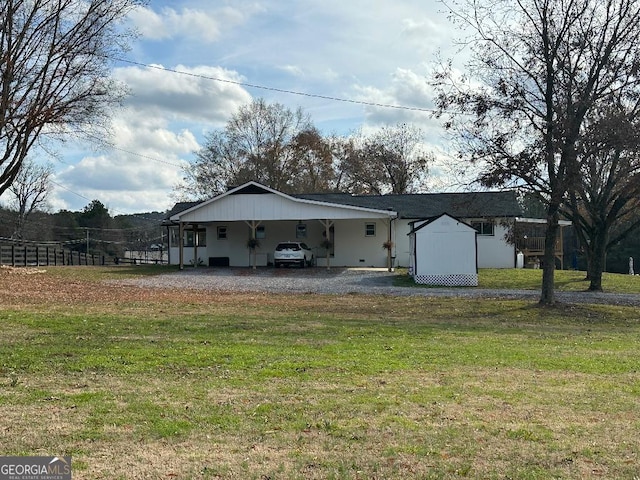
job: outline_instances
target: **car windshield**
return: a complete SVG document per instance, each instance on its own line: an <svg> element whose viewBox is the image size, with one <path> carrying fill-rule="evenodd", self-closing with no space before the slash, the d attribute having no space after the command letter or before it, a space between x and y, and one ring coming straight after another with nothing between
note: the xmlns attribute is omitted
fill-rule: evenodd
<svg viewBox="0 0 640 480"><path fill-rule="evenodd" d="M297 251L301 249L299 244L295 243L281 243L277 245L276 250L276 251L289 250Z"/></svg>

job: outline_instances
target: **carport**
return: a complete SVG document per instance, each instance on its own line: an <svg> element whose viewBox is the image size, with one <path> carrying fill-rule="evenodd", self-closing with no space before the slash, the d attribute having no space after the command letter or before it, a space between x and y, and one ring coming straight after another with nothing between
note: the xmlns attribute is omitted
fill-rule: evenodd
<svg viewBox="0 0 640 480"><path fill-rule="evenodd" d="M200 264L227 264L231 266L249 266L251 262L249 244L251 240L259 245L253 257L253 264L269 265L269 256L276 244L281 241L301 240L314 247L320 258L325 257L327 266L331 263L340 266L359 266L390 267L391 250L383 250L382 244L394 241L393 221L397 216L396 211L375 209L297 198L254 182L249 182L206 201L192 205L170 216L168 224L169 234L170 263L179 265L182 270L186 262L196 267ZM325 247L327 238L331 244L329 251Z"/></svg>

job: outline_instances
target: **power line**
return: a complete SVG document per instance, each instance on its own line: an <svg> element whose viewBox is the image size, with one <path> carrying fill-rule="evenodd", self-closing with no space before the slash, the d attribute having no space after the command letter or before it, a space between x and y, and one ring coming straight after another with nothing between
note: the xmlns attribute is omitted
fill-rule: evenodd
<svg viewBox="0 0 640 480"><path fill-rule="evenodd" d="M143 67L177 74L191 77L209 80L236 85L248 88L258 89L280 93L327 100L332 101L370 106L383 108L432 113L437 111L435 109L402 105L396 105L350 99L326 95L309 93L261 85L215 77L172 69L156 65L143 63L121 58L109 57L111 60Z"/></svg>
<svg viewBox="0 0 640 480"><path fill-rule="evenodd" d="M116 150L133 155L139 157L154 161L160 163L179 168L183 168L182 166L163 160L157 158L142 154L131 151L117 147L113 145L109 145L110 149Z"/></svg>
<svg viewBox="0 0 640 480"><path fill-rule="evenodd" d="M111 60L143 67L191 77L236 85L248 88L258 89L275 92L339 102L384 108L388 108L401 110L423 112L434 112L437 110L428 108L388 104L350 99L326 95L303 92L237 81L188 72L178 70L116 57L109 57ZM145 159L175 167L181 168L183 166L177 164L121 148L117 147L112 144L108 144L111 149L116 150ZM91 202L91 199L62 185L52 180L51 183L79 197ZM122 215L129 215L122 212L113 211ZM156 222L155 220L149 219L144 220ZM97 140L96 137L90 136Z"/></svg>
<svg viewBox="0 0 640 480"><path fill-rule="evenodd" d="M90 133L83 130L79 130L87 139L95 141L95 144L102 147L106 147L113 150L119 151L142 158L144 158L156 162L161 163L178 168L183 168L183 166L178 164L174 163L154 157L142 154L118 147L114 143L110 142L106 142L102 139L95 135Z"/></svg>
<svg viewBox="0 0 640 480"><path fill-rule="evenodd" d="M49 181L53 184L73 194L90 202L93 200L81 194L71 190L61 184L50 179Z"/></svg>

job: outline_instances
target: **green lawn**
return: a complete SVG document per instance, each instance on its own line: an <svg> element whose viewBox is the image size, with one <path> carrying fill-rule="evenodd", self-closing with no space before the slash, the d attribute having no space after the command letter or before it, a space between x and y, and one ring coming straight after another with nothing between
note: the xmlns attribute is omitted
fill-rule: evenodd
<svg viewBox="0 0 640 480"><path fill-rule="evenodd" d="M542 280L542 270L526 269L480 269L479 274L479 287L484 288L510 288L540 290ZM607 292L628 293L640 293L640 276L634 276L604 272L603 277L603 290ZM558 270L555 273L555 286L558 291L584 291L588 289L589 282L584 271Z"/></svg>
<svg viewBox="0 0 640 480"><path fill-rule="evenodd" d="M542 279L542 269L480 269L478 273L479 288L494 289L515 289L540 290ZM633 276L621 274L605 273L603 275L603 291L615 293L640 293L640 275ZM558 270L555 273L555 286L558 291L585 291L590 287L584 271ZM406 273L406 269L398 269L398 274L394 281L396 286L414 286L418 288L432 288L424 285L416 285Z"/></svg>
<svg viewBox="0 0 640 480"><path fill-rule="evenodd" d="M100 290L99 279L125 274L98 268L87 278L87 269L56 269L46 273L46 283L17 300L5 289L1 290L0 384L1 452L6 455L72 455L74 479L189 478L277 479L466 478L486 479L637 478L640 473L640 312L630 307L580 306L541 309L530 303L512 301L379 297L360 295L214 295L201 293ZM63 295L60 301L37 302L45 288ZM63 296L68 285L87 288L86 297Z"/></svg>

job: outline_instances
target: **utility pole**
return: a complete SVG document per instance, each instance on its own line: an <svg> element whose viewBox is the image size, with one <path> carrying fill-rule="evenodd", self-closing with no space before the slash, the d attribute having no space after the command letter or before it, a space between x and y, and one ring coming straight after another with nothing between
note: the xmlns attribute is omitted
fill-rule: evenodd
<svg viewBox="0 0 640 480"><path fill-rule="evenodd" d="M89 230L90 229L86 228L86 254L89 255Z"/></svg>

